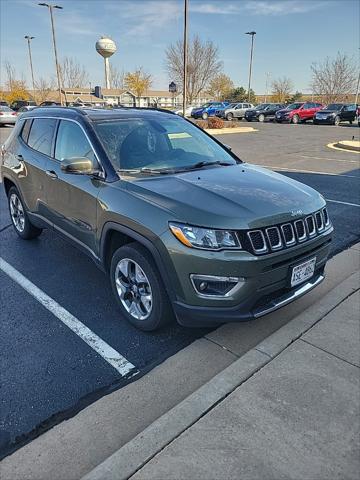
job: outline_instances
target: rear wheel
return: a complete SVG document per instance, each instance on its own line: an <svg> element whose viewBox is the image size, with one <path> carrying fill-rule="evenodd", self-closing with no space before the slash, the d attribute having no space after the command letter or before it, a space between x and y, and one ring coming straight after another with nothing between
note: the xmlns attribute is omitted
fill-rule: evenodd
<svg viewBox="0 0 360 480"><path fill-rule="evenodd" d="M10 216L14 227L17 234L23 239L27 240L32 239L37 237L41 234L42 230L36 227L31 223L29 218L24 204L18 191L16 187L12 186L9 190L8 195L8 200Z"/></svg>
<svg viewBox="0 0 360 480"><path fill-rule="evenodd" d="M265 115L264 114L260 114L258 118L259 122L264 122L265 120Z"/></svg>
<svg viewBox="0 0 360 480"><path fill-rule="evenodd" d="M292 119L292 123L295 124L301 123L300 122L300 117L298 115L294 115Z"/></svg>
<svg viewBox="0 0 360 480"><path fill-rule="evenodd" d="M151 256L145 248L136 243L133 243L119 248L114 254L112 259L110 271L110 277L112 288L118 304L123 314L132 325L141 330L146 331L151 331L156 330L168 322L173 318L173 311L167 294L160 275Z"/></svg>
<svg viewBox="0 0 360 480"><path fill-rule="evenodd" d="M337 115L334 120L334 125L339 126L341 121L340 116Z"/></svg>
<svg viewBox="0 0 360 480"><path fill-rule="evenodd" d="M354 120L349 120L349 124L352 125L353 121Z"/></svg>

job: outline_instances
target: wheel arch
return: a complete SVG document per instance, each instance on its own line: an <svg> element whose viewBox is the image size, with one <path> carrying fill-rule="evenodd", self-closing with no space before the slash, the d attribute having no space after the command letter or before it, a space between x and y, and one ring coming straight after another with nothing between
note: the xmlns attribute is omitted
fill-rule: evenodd
<svg viewBox="0 0 360 480"><path fill-rule="evenodd" d="M111 259L116 249L124 245L136 242L143 246L150 254L160 274L167 292L171 301L176 300L176 295L171 282L169 274L164 262L163 257L152 240L140 233L130 228L114 222L107 222L103 228L100 243L100 258L103 268L107 272L109 272L111 263Z"/></svg>
<svg viewBox="0 0 360 480"><path fill-rule="evenodd" d="M18 188L14 181L9 178L6 176L3 177L3 182L6 195L7 197L10 189L10 188L14 186L14 187L18 189Z"/></svg>

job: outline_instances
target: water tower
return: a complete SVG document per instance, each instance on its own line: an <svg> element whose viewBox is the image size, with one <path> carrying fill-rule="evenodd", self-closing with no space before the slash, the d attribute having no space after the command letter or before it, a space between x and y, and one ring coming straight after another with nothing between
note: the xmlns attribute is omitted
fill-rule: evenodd
<svg viewBox="0 0 360 480"><path fill-rule="evenodd" d="M109 57L113 55L117 49L115 42L110 38L103 35L96 43L96 51L104 58L105 70L105 86L108 90L110 87L110 80L109 61Z"/></svg>

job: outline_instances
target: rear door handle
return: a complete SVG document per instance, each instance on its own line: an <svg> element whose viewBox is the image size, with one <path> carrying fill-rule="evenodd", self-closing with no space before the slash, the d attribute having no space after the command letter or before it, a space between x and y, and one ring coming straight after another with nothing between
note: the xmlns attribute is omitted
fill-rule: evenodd
<svg viewBox="0 0 360 480"><path fill-rule="evenodd" d="M56 172L50 170L46 170L46 176L47 174L50 178L55 179L57 179L58 178L58 174L57 176Z"/></svg>

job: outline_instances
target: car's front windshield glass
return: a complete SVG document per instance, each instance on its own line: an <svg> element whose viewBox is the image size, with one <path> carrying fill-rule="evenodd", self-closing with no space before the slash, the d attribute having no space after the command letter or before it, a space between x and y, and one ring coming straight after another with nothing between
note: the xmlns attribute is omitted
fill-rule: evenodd
<svg viewBox="0 0 360 480"><path fill-rule="evenodd" d="M299 109L302 105L302 103L295 103L288 105L286 108L286 110L292 110Z"/></svg>
<svg viewBox="0 0 360 480"><path fill-rule="evenodd" d="M343 105L341 104L331 104L324 108L327 110L334 111L341 109Z"/></svg>
<svg viewBox="0 0 360 480"><path fill-rule="evenodd" d="M263 110L269 106L269 104L261 104L257 106L256 109L259 110Z"/></svg>
<svg viewBox="0 0 360 480"><path fill-rule="evenodd" d="M210 103L206 103L204 104L199 108L207 108L211 106L211 104Z"/></svg>
<svg viewBox="0 0 360 480"><path fill-rule="evenodd" d="M101 120L94 122L95 129L113 165L116 170L139 171L153 170L158 171L170 171L195 168L201 164L233 164L237 163L233 156L203 132L191 123L177 116L146 115L110 120Z"/></svg>

